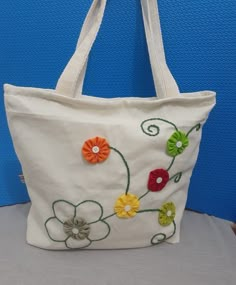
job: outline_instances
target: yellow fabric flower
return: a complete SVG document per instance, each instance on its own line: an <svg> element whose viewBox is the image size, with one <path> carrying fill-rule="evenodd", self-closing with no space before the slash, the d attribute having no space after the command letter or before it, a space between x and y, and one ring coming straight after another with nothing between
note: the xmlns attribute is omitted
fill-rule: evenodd
<svg viewBox="0 0 236 285"><path fill-rule="evenodd" d="M137 196L129 193L128 194L124 194L120 196L117 200L115 204L114 211L115 209L116 215L120 218L129 218L134 217L139 209L140 205L140 202Z"/></svg>
<svg viewBox="0 0 236 285"><path fill-rule="evenodd" d="M174 220L176 213L176 208L174 203L173 202L170 202L163 204L160 210L159 217L159 221L160 225L165 226L167 226L171 224Z"/></svg>

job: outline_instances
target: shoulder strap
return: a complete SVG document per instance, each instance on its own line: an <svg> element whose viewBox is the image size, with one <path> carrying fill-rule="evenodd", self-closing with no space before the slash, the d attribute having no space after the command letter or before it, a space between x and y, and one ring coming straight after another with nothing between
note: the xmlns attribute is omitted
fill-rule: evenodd
<svg viewBox="0 0 236 285"><path fill-rule="evenodd" d="M81 96L83 84L89 53L95 40L101 24L106 6L107 0L94 0L84 22L75 52L62 74L59 80L56 88L57 92L64 94L71 97ZM179 94L179 90L177 85L166 64L165 56L161 32L159 15L158 12L157 0L141 0L143 18L149 53L152 70L156 92L159 98L178 96Z"/></svg>

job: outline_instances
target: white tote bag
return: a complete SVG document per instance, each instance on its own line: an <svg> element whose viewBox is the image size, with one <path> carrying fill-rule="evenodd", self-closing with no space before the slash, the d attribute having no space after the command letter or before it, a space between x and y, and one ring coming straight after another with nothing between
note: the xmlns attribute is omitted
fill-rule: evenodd
<svg viewBox="0 0 236 285"><path fill-rule="evenodd" d="M61 76L55 90L12 86L5 84L5 102L8 121L15 149L22 166L32 204L28 218L27 243L41 248L54 250L79 249L98 249L135 248L156 245L165 241L172 243L179 242L181 220L184 212L190 178L198 155L203 125L215 103L215 93L210 91L180 94L177 85L166 64L156 0L141 0L145 30L157 97L153 98L127 98L105 99L81 95L81 93L88 57L102 21L107 0L94 0L83 26L76 50Z"/></svg>

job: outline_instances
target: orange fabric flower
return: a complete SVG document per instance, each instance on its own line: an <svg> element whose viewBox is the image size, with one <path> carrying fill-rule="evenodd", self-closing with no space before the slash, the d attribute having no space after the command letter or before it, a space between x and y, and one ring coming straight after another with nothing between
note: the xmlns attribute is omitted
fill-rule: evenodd
<svg viewBox="0 0 236 285"><path fill-rule="evenodd" d="M84 144L82 148L82 153L84 157L88 162L93 163L93 164L102 162L107 159L110 153L110 150L109 145L106 139L100 137L96 137L94 138L88 139Z"/></svg>

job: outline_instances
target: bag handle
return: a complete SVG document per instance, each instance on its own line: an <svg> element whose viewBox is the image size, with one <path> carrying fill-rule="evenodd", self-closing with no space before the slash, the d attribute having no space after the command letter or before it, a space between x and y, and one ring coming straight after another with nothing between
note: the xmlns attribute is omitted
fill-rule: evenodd
<svg viewBox="0 0 236 285"><path fill-rule="evenodd" d="M101 25L105 10L107 0L94 0L84 22L75 52L60 77L56 87L56 91L70 97L82 96L82 88L89 54ZM160 22L158 11L157 0L141 0L143 18L148 48L156 92L159 98L175 97L180 94L178 87L173 77L170 72L166 63L161 31Z"/></svg>
<svg viewBox="0 0 236 285"><path fill-rule="evenodd" d="M149 9L155 14L150 17L153 17L153 20L151 21L153 25L152 30L156 32L153 36L154 47L155 47L163 60L165 63L165 55L164 48L161 31L160 21L159 17L158 12L157 0L149 0ZM82 93L83 85L87 67L87 64L88 58L87 58L84 66L79 76L78 77L78 83L77 85L75 97L80 96ZM89 27L87 19L86 19L83 26L81 30L81 34L77 44L77 48L78 48L80 41L83 37L85 35L86 35L89 30ZM148 11L146 8L146 10L142 9L143 12ZM146 21L143 23L145 24L148 22Z"/></svg>

